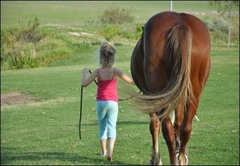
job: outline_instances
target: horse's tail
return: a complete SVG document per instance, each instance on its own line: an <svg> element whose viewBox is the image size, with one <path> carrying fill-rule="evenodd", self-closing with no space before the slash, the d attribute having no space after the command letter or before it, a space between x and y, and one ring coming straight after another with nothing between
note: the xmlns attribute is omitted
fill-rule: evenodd
<svg viewBox="0 0 240 166"><path fill-rule="evenodd" d="M176 107L181 101L185 106L189 99L192 94L192 89L190 77L191 63L191 58L192 36L191 31L188 26L181 24L177 24L174 28L173 27L167 36L165 53L170 53L170 57L173 64L172 74L168 83L164 90L158 94L137 96L138 101L147 103L147 112L151 113L156 111L159 118L164 118L170 114Z"/></svg>

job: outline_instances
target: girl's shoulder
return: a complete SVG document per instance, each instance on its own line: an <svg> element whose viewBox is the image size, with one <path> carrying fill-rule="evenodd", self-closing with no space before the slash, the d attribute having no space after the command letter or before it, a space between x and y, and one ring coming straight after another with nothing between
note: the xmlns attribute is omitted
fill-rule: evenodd
<svg viewBox="0 0 240 166"><path fill-rule="evenodd" d="M96 77L97 77L99 70L99 68L97 68L92 71L94 72L92 72L89 70L90 73Z"/></svg>
<svg viewBox="0 0 240 166"><path fill-rule="evenodd" d="M114 68L116 74L119 75L122 73L122 70L118 68Z"/></svg>
<svg viewBox="0 0 240 166"><path fill-rule="evenodd" d="M113 68L115 71L116 72L122 71L118 68L114 67Z"/></svg>

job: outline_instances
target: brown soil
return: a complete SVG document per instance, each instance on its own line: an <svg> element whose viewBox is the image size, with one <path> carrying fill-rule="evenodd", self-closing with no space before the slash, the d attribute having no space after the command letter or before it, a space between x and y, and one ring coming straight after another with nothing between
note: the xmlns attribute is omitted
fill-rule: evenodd
<svg viewBox="0 0 240 166"><path fill-rule="evenodd" d="M1 106L15 105L19 105L27 103L34 100L33 99L32 97L28 95L22 94L19 92L12 92L10 93L1 93Z"/></svg>

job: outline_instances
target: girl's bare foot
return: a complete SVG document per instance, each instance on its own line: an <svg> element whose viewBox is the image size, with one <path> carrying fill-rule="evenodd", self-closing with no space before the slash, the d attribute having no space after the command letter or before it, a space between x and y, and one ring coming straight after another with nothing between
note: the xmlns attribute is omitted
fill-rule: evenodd
<svg viewBox="0 0 240 166"><path fill-rule="evenodd" d="M101 152L103 151L99 152L100 157L101 156L105 156L103 157L107 156L107 152Z"/></svg>
<svg viewBox="0 0 240 166"><path fill-rule="evenodd" d="M107 158L109 161L113 161L113 160L112 156L108 156Z"/></svg>

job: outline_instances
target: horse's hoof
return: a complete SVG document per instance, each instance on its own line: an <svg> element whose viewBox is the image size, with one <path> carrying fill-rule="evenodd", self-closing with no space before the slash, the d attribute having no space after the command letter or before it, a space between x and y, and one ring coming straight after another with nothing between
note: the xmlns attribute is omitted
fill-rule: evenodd
<svg viewBox="0 0 240 166"><path fill-rule="evenodd" d="M186 165L188 165L188 157L186 153L185 155Z"/></svg>
<svg viewBox="0 0 240 166"><path fill-rule="evenodd" d="M176 165L180 164L181 165L182 165L180 160L179 151L177 149L176 154L177 164ZM184 155L185 159L185 164L183 165L188 165L188 158L187 154Z"/></svg>

